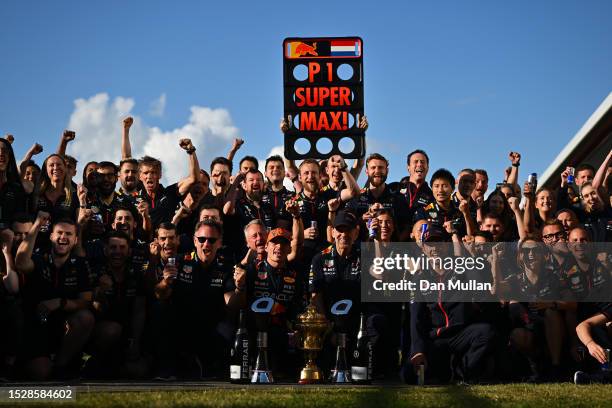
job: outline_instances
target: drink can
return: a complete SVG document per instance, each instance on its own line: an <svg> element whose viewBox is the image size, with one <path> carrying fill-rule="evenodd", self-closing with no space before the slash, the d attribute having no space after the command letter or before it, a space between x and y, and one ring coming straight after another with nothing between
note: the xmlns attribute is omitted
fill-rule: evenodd
<svg viewBox="0 0 612 408"><path fill-rule="evenodd" d="M575 183L575 168L571 167L568 167L568 173L567 182L570 186L571 185Z"/></svg>
<svg viewBox="0 0 612 408"><path fill-rule="evenodd" d="M376 238L377 233L376 229L375 229L371 227L372 222L372 218L367 221L368 235L370 239Z"/></svg>
<svg viewBox="0 0 612 408"><path fill-rule="evenodd" d="M428 230L428 225L427 223L423 223L421 227L420 242L423 242L426 234Z"/></svg>
<svg viewBox="0 0 612 408"><path fill-rule="evenodd" d="M605 357L606 357L605 361L606 362L601 365L601 369L605 371L611 371L610 364L610 349L604 349Z"/></svg>
<svg viewBox="0 0 612 408"><path fill-rule="evenodd" d="M176 266L176 258L172 257L168 258L168 260L167 265L172 266Z"/></svg>
<svg viewBox="0 0 612 408"><path fill-rule="evenodd" d="M422 364L421 364L417 366L417 385L422 386L425 384L425 366Z"/></svg>
<svg viewBox="0 0 612 408"><path fill-rule="evenodd" d="M311 221L311 228L317 229L317 221L313 221L315 220Z"/></svg>

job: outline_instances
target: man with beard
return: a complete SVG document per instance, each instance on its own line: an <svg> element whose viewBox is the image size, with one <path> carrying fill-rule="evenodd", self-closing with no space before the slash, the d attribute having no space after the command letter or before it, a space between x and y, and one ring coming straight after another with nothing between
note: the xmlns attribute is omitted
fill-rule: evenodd
<svg viewBox="0 0 612 408"><path fill-rule="evenodd" d="M96 191L96 200L92 203L90 207L94 214L94 222L97 217L97 221L103 225L105 230L108 230L112 222L112 217L115 211L119 207L123 207L134 206L133 201L126 195L120 195L115 192L115 188L117 180L117 168L112 162L103 161L98 163L97 174L98 172L98 185ZM143 215L147 214L146 208L146 203L143 201L137 205L136 209ZM101 215L98 218L96 214Z"/></svg>
<svg viewBox="0 0 612 408"><path fill-rule="evenodd" d="M120 187L116 194L130 198L133 203L138 195L138 160L132 158L121 159L119 166L119 175Z"/></svg>
<svg viewBox="0 0 612 408"><path fill-rule="evenodd" d="M224 224L236 226L229 235L229 239L236 238L236 244L238 249L245 247L242 232L244 228L252 219L260 219L268 229L275 228L277 220L272 205L266 203L262 201L264 186L263 175L257 170L249 169L246 174L238 176L234 182L227 196L228 201L225 204L223 209L226 216L231 218ZM244 196L236 199L238 191L238 182L244 190ZM239 258L243 256L244 252L239 250L238 254Z"/></svg>
<svg viewBox="0 0 612 408"><path fill-rule="evenodd" d="M418 210L415 215L415 221L422 219L426 219L431 224L443 228L446 222L451 222L454 228L458 231L460 236L469 235L473 235L476 231L476 224L469 211L469 206L466 200L461 201L458 208L451 199L452 187L455 183L454 178L448 170L444 169L439 169L433 175L431 181L431 185L435 201Z"/></svg>
<svg viewBox="0 0 612 408"><path fill-rule="evenodd" d="M149 210L153 226L155 228L164 222L170 222L181 199L189 190L193 184L197 182L200 174L198 160L195 153L196 149L193 145L190 139L181 139L179 142L180 147L186 151L189 159L189 176L182 180L165 188L159 183L162 176L162 170L160 161L151 157L146 156L139 161L139 177L143 187L140 191L136 201L144 200L149 206Z"/></svg>
<svg viewBox="0 0 612 408"><path fill-rule="evenodd" d="M132 157L131 146L129 138L129 131L134 122L133 118L128 116L123 121L123 128L121 149L122 153L119 169L119 177L121 184L121 186L118 192L119 195L125 195L134 199L135 200L138 195L138 172L139 164L137 160Z"/></svg>
<svg viewBox="0 0 612 408"><path fill-rule="evenodd" d="M175 278L177 270L182 267L183 257L178 255L179 239L175 226L170 223L161 223L156 231L154 240L149 245L149 260L144 266L146 279L146 283L148 288L154 287L155 289L153 294L158 295L157 290L157 286L165 279Z"/></svg>
<svg viewBox="0 0 612 408"><path fill-rule="evenodd" d="M32 228L19 247L16 257L17 270L23 275L24 308L26 316L26 344L24 348L29 358L26 369L29 378L40 381L50 378L52 366L55 378L66 378L77 374L74 370L78 370L79 354L89 337L94 325L94 318L89 309L92 299L92 277L88 263L84 258L73 256L71 252L77 242L77 227L73 220L65 219L58 220L51 228L51 250L33 254L34 244L41 227L50 219L49 213L39 212ZM52 364L50 354L57 354Z"/></svg>
<svg viewBox="0 0 612 408"><path fill-rule="evenodd" d="M407 167L409 175L407 179L402 180L400 193L405 196L408 203L409 212L409 216L412 220L417 209L425 206L434 201L431 189L427 183L426 179L429 168L429 158L425 151L417 149L407 155Z"/></svg>
<svg viewBox="0 0 612 408"><path fill-rule="evenodd" d="M484 201L485 194L488 189L488 183L489 179L486 170L482 169L474 169L475 177L475 185L474 189L471 194L472 198L476 203L480 200Z"/></svg>
<svg viewBox="0 0 612 408"><path fill-rule="evenodd" d="M299 178L303 188L301 192L295 195L292 201L297 203L304 228L304 248L302 256L302 260L305 265L309 265L314 255L323 249L327 244L328 201L320 191L320 170L318 162L312 159L306 159L299 165ZM340 197L352 197L352 193L348 187L341 191ZM346 167L340 171L347 172Z"/></svg>
<svg viewBox="0 0 612 408"><path fill-rule="evenodd" d="M396 223L396 229L401 240L406 238L410 231L409 206L404 196L392 190L386 183L388 172L388 159L377 153L373 153L366 160L366 174L368 177L368 183L367 187L361 190L360 195L352 199L347 205L347 209L353 211L362 222L361 229L361 241L366 240L367 234L367 229L365 223L376 216L375 211L372 211L372 207L377 208L383 208L389 210Z"/></svg>
<svg viewBox="0 0 612 408"><path fill-rule="evenodd" d="M137 376L137 372L134 368L139 367L137 363L140 358L140 344L145 322L145 293L141 265L130 262L130 239L125 233L118 231L111 231L106 236L104 242L104 251L106 262L96 270L96 278L93 301L93 307L96 314L96 324L92 333L91 350L92 357L87 361L86 370L87 376L97 378L116 378L119 374L119 369L125 364L129 369L123 370L128 377Z"/></svg>
<svg viewBox="0 0 612 408"><path fill-rule="evenodd" d="M159 327L156 331L156 339L161 371L160 378L167 378L176 371L184 377L199 379L202 375L202 362L207 375L222 376L227 366L229 346L233 334L227 323L227 311L237 312L238 299L232 277L232 265L218 251L222 244L222 226L211 219L197 223L193 238L196 251L185 258L185 262L172 272L164 271L164 277L156 287L156 293L160 306L154 319ZM177 360L180 367L173 367Z"/></svg>
<svg viewBox="0 0 612 408"><path fill-rule="evenodd" d="M230 187L230 177L233 169L232 162L226 158L222 157L216 157L211 163L210 168L211 178L213 183L211 191L213 196L215 197L215 203L221 208L225 202L225 197Z"/></svg>
<svg viewBox="0 0 612 408"><path fill-rule="evenodd" d="M283 160L280 156L275 155L267 158L265 165L265 173L268 183L262 198L263 202L273 207L276 217L279 218L288 219L288 215L285 211L285 203L293 197L294 193L290 191L282 184L285 177L285 168Z"/></svg>

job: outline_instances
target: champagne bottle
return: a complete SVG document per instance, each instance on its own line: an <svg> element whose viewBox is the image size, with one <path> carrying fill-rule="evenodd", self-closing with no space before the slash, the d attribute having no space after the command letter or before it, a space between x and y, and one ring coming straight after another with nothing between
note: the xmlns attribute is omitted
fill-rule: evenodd
<svg viewBox="0 0 612 408"><path fill-rule="evenodd" d="M350 383L351 377L346 358L346 333L338 333L337 338L338 346L337 344L336 362L334 368L331 373L331 383L341 384L342 383Z"/></svg>
<svg viewBox="0 0 612 408"><path fill-rule="evenodd" d="M255 368L252 375L251 379L251 383L274 383L273 376L268 364L268 332L258 332L257 339L257 343L258 351Z"/></svg>
<svg viewBox="0 0 612 408"><path fill-rule="evenodd" d="M244 310L240 310L239 319L239 326L236 333L234 344L231 350L230 369L230 381L233 383L248 383L250 378L250 370L249 341L248 332L246 327L245 314Z"/></svg>
<svg viewBox="0 0 612 408"><path fill-rule="evenodd" d="M356 343L353 354L351 369L351 374L352 382L358 384L367 384L371 383L372 375L372 346L368 332L367 332L365 315L361 312L360 319L360 325Z"/></svg>

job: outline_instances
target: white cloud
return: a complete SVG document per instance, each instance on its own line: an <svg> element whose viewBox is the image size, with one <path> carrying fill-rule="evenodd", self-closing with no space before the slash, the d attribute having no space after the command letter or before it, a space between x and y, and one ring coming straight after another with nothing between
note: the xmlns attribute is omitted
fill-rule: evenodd
<svg viewBox="0 0 612 408"><path fill-rule="evenodd" d="M117 97L111 101L108 94L100 93L89 98L74 100L75 108L70 117L68 128L77 131L77 138L69 145L68 152L79 160L80 169L89 161L109 160L118 163L121 157L121 135L123 118L129 115L134 116L134 124L131 129L130 136L133 157L140 157L146 154L160 159L163 164L163 176L162 181L165 185L173 183L186 176L188 171L187 155L178 145L180 138L190 138L197 149L199 161L204 168L214 157L225 154L233 139L239 136L239 130L233 124L229 112L222 108L215 109L197 106L191 107L191 114L187 123L180 127L166 131L156 127L149 127L139 116L130 114L136 102L131 98Z"/></svg>
<svg viewBox="0 0 612 408"><path fill-rule="evenodd" d="M151 101L149 113L152 116L156 117L160 117L164 115L166 104L166 95L167 94L163 93L157 99L152 102Z"/></svg>

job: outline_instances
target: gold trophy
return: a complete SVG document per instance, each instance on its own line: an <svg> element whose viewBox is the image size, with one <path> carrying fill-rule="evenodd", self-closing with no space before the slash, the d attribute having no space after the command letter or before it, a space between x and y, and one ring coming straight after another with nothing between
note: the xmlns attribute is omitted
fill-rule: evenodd
<svg viewBox="0 0 612 408"><path fill-rule="evenodd" d="M310 303L305 312L298 317L298 322L296 325L299 335L299 347L304 351L307 361L306 365L302 370L300 374L299 384L310 384L322 382L324 378L322 373L315 363L316 356L322 350L325 333L329 325L324 315L318 313L314 305Z"/></svg>

